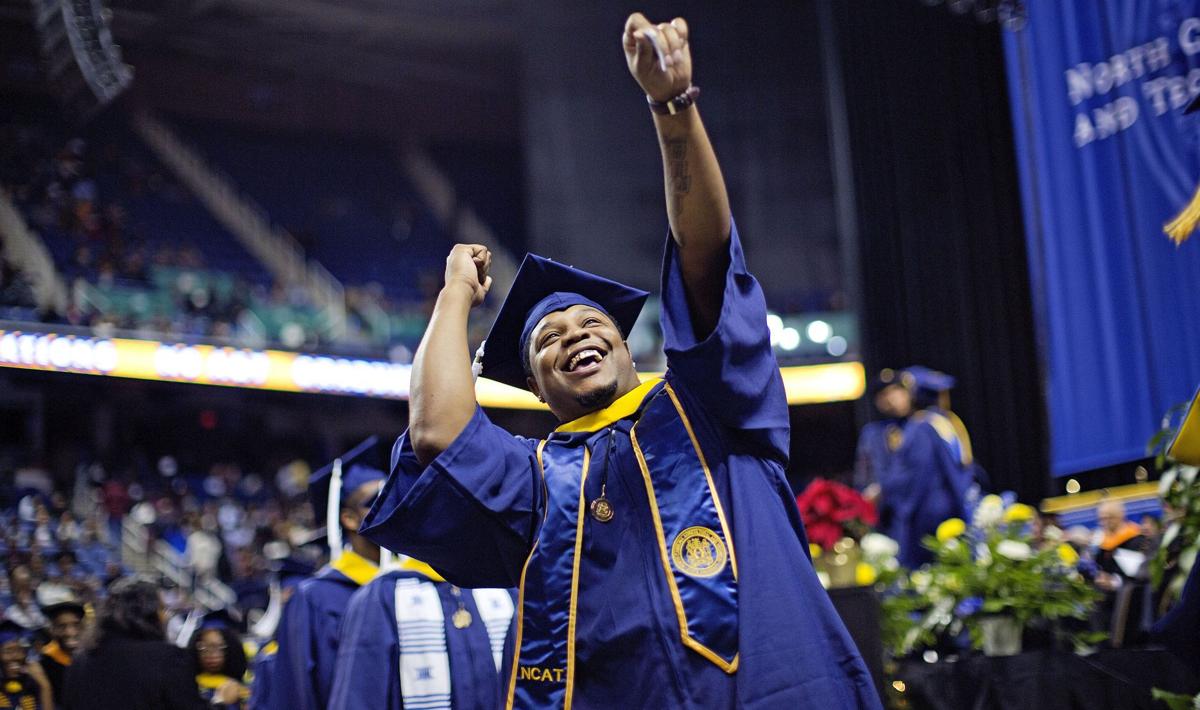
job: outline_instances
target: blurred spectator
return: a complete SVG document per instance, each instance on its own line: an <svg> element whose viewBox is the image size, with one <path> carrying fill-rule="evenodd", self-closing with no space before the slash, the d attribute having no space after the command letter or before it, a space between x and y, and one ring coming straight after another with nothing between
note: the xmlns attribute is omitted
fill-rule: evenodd
<svg viewBox="0 0 1200 710"><path fill-rule="evenodd" d="M24 710L53 710L54 702L49 682L37 663L31 663L29 659L30 650L27 630L12 622L6 620L0 623L0 664L3 668L3 681L0 685L0 707L17 708Z"/></svg>
<svg viewBox="0 0 1200 710"><path fill-rule="evenodd" d="M185 553L185 558L198 578L210 578L216 576L218 563L221 556L222 548L220 540L214 535L202 527L202 518L198 515L192 514L185 526L188 530Z"/></svg>
<svg viewBox="0 0 1200 710"><path fill-rule="evenodd" d="M198 671L196 681L203 698L211 702L221 690L231 685L236 687L240 708L249 697L249 689L242 684L247 668L247 661L240 636L232 626L232 620L226 612L218 611L208 615L188 642L188 650Z"/></svg>
<svg viewBox="0 0 1200 710"><path fill-rule="evenodd" d="M1100 525L1100 540L1096 560L1100 570L1096 577L1096 586L1104 592L1115 592L1127 581L1137 579L1139 571L1148 557L1150 541L1142 533L1142 527L1126 519L1124 506L1120 501L1106 500L1099 505L1097 512Z"/></svg>
<svg viewBox="0 0 1200 710"><path fill-rule="evenodd" d="M1110 642L1118 647L1148 628L1152 620L1148 581L1149 577L1148 562L1153 553L1153 542L1142 535L1142 527L1127 519L1124 504L1116 500L1106 500L1098 506L1097 513L1100 525L1098 532L1100 539L1095 559L1098 570L1095 576L1095 586L1106 595L1099 608L1101 621L1105 623L1110 631Z"/></svg>
<svg viewBox="0 0 1200 710"><path fill-rule="evenodd" d="M190 670L192 665L186 651L165 642L165 611L156 585L141 578L120 579L109 588L107 597L101 605L96 623L66 674L63 706L67 710L202 710L212 707L200 695ZM238 701L235 687L218 690L214 702L227 705Z"/></svg>
<svg viewBox="0 0 1200 710"><path fill-rule="evenodd" d="M38 588L39 603L48 621L49 642L42 647L39 665L50 685L56 702L63 698L63 684L65 675L80 644L85 616L85 607L69 589L60 585L44 584Z"/></svg>
<svg viewBox="0 0 1200 710"><path fill-rule="evenodd" d="M19 565L10 571L10 580L12 599L11 603L5 613L4 618L17 624L25 629L30 630L40 629L46 625L47 619L42 613L36 601L34 590L36 585L29 566ZM40 555L34 555L34 559L40 559Z"/></svg>

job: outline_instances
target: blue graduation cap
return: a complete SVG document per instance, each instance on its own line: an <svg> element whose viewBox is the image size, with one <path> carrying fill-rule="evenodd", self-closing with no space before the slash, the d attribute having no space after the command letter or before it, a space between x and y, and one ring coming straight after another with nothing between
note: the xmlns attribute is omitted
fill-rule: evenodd
<svg viewBox="0 0 1200 710"><path fill-rule="evenodd" d="M0 623L0 644L5 644L15 640L25 641L29 635L29 631L15 622L4 618Z"/></svg>
<svg viewBox="0 0 1200 710"><path fill-rule="evenodd" d="M956 383L955 378L944 373L919 365L906 368L901 374L901 381L910 389L937 393L948 391L954 387Z"/></svg>
<svg viewBox="0 0 1200 710"><path fill-rule="evenodd" d="M577 305L587 305L608 315L627 339L633 327L649 293L534 254L527 254L518 271L481 350L482 376L522 389L527 389L527 367L528 339L533 330L546 315Z"/></svg>
<svg viewBox="0 0 1200 710"><path fill-rule="evenodd" d="M286 589L296 585L313 574L314 570L313 566L304 561L294 557L288 557L275 561L271 565L270 570L275 576L281 589Z"/></svg>
<svg viewBox="0 0 1200 710"><path fill-rule="evenodd" d="M200 622L197 630L200 631L212 629L221 630L229 629L233 630L237 630L240 625L241 617L236 611L232 611L226 608L221 608L206 613Z"/></svg>
<svg viewBox="0 0 1200 710"><path fill-rule="evenodd" d="M944 409L949 409L949 392L956 384L955 378L947 374L920 365L916 365L904 369L900 374L900 382L912 392L917 401L936 402Z"/></svg>
<svg viewBox="0 0 1200 710"><path fill-rule="evenodd" d="M316 516L326 515L326 532L332 559L336 559L341 554L342 540L339 516L342 501L352 495L355 490L369 482L386 479L386 475L381 468L383 457L379 450L379 437L372 436L311 475L308 485L308 494Z"/></svg>
<svg viewBox="0 0 1200 710"><path fill-rule="evenodd" d="M868 394L873 396L877 394L886 387L894 385L900 385L900 374L895 370L891 368L884 368L873 378L868 381Z"/></svg>

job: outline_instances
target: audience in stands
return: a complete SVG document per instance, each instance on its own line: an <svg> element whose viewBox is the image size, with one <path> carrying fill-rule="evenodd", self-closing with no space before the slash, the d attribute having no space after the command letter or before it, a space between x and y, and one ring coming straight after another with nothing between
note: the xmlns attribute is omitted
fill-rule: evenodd
<svg viewBox="0 0 1200 710"><path fill-rule="evenodd" d="M136 576L117 580L109 587L107 596L98 608L96 620L89 630L81 652L75 656L65 678L62 706L66 710L196 710L213 707L202 698L191 671L192 665L186 651L166 641L164 622L166 613L158 585ZM213 704L228 708L238 708L238 688L236 683L230 683L214 692Z"/></svg>
<svg viewBox="0 0 1200 710"><path fill-rule="evenodd" d="M8 620L0 621L0 664L3 676L0 680L0 707L28 710L52 710L54 701L50 683L38 664L30 662L30 647L27 630Z"/></svg>
<svg viewBox="0 0 1200 710"><path fill-rule="evenodd" d="M35 663L45 675L55 698L64 698L63 692L65 675L80 644L86 615L86 607L73 592L63 585L48 582L42 584L38 591L39 603L48 621L47 631L50 641L41 647L39 660Z"/></svg>
<svg viewBox="0 0 1200 710"><path fill-rule="evenodd" d="M188 643L188 649L197 670L196 682L204 699L213 703L224 688L229 695L236 689L239 707L243 707L249 696L249 688L242 683L248 666L240 635L234 627L234 621L228 613L218 612L207 615Z"/></svg>
<svg viewBox="0 0 1200 710"><path fill-rule="evenodd" d="M35 315L36 307L36 302L31 284L17 268L4 255L4 241L0 236L0 319L7 319L18 320L31 318Z"/></svg>
<svg viewBox="0 0 1200 710"><path fill-rule="evenodd" d="M32 228L41 235L69 286L69 303L63 312L44 312L39 319L95 329L103 337L126 331L138 337L212 340L247 347L269 346L407 358L429 316L423 302L401 303L390 298L378 283L347 284L345 330L335 332L329 319L310 303L304 290L273 283L265 270L140 146L116 116L105 127L93 132L102 138L92 143L71 135L53 121L0 123L0 186L12 194ZM8 263L0 261L0 318L30 319L37 316L29 283ZM317 236L303 231L311 247Z"/></svg>

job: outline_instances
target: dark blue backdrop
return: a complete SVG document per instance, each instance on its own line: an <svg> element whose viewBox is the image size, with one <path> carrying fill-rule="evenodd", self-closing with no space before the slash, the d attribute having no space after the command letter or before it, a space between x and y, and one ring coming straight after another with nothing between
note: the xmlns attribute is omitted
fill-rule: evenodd
<svg viewBox="0 0 1200 710"><path fill-rule="evenodd" d="M1200 0L1052 0L1027 2L1029 21L1023 30L1005 33L1005 48L1026 225L1030 266L1050 416L1052 472L1058 476L1139 458L1166 408L1191 396L1200 379L1200 234L1178 248L1164 235L1161 227L1188 203L1200 179L1200 115L1182 116L1182 107L1200 86Z"/></svg>

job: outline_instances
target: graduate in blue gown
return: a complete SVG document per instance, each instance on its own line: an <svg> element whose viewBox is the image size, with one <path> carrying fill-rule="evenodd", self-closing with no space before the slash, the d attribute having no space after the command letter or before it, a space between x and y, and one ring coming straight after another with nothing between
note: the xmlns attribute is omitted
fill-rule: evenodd
<svg viewBox="0 0 1200 710"><path fill-rule="evenodd" d="M447 582L426 564L408 558L397 568L383 573L352 596L343 623L343 637L354 642L340 644L329 710L422 708L426 709L493 710L501 697L500 668L505 640L515 609L515 599L510 589L463 589Z"/></svg>
<svg viewBox="0 0 1200 710"><path fill-rule="evenodd" d="M871 387L871 402L880 416L878 420L866 422L858 436L858 448L854 456L854 487L864 492L875 491L882 476L887 470L904 435L906 412L898 409L905 399L897 396L896 390L900 389L900 382L894 369L882 370Z"/></svg>
<svg viewBox="0 0 1200 710"><path fill-rule="evenodd" d="M1191 667L1200 669L1200 564L1194 564L1190 572L1177 605L1155 624L1151 632L1151 637L1156 641L1163 644Z"/></svg>
<svg viewBox="0 0 1200 710"><path fill-rule="evenodd" d="M877 502L881 489L880 480L886 475L903 439L904 427L909 411L903 408L909 403L908 394L896 391L901 389L897 373L891 369L883 369L872 384L871 393L873 405L882 418L866 423L860 432L856 450L853 484L870 502ZM880 529L886 529L890 521L881 517L879 523Z"/></svg>
<svg viewBox="0 0 1200 710"><path fill-rule="evenodd" d="M284 609L276 637L277 645L267 706L273 710L324 710L329 704L344 612L353 593L377 575L380 548L356 532L361 520L379 491L384 475L371 461L377 443L373 437L352 451L314 474L309 483L309 496L317 516L326 518L331 555L331 562L299 585ZM344 549L341 541L344 530L347 544Z"/></svg>
<svg viewBox="0 0 1200 710"><path fill-rule="evenodd" d="M931 554L920 542L925 536L934 534L938 525L948 518L965 518L979 496L981 470L974 461L969 437L961 421L948 407L948 393L954 384L954 378L918 365L901 371L898 384L890 388L894 395L903 395L895 405L896 411L904 420L901 439L879 480L881 490L878 501L882 531L900 544L899 562L911 569L931 560Z"/></svg>
<svg viewBox="0 0 1200 710"><path fill-rule="evenodd" d="M446 579L461 586L519 586L518 614L505 662L503 707L880 708L867 670L813 570L794 498L785 476L790 432L786 396L770 343L763 293L746 266L720 171L695 107L685 21L652 25L637 13L627 20L623 41L629 68L650 100L664 161L670 231L662 274L662 321L668 365L666 377L640 383L626 340L647 293L532 255L526 257L487 339L481 365L483 375L534 392L563 424L542 441L514 437L492 423L475 402L467 337L467 314L487 295L490 255L482 245L457 245L447 259L446 280L413 366L410 428L393 449L391 476L361 530L382 545L426 561Z"/></svg>
<svg viewBox="0 0 1200 710"><path fill-rule="evenodd" d="M202 699L213 704L218 693L223 687L232 684L237 686L238 701L233 707L245 709L250 690L242 685L247 668L247 660L241 636L237 629L237 620L228 610L220 609L206 614L186 646L197 669L196 681Z"/></svg>
<svg viewBox="0 0 1200 710"><path fill-rule="evenodd" d="M275 674L275 663L278 657L278 643L275 637L283 611L298 585L311 576L314 570L311 565L301 560L289 557L272 563L271 600L263 617L255 627L255 632L260 640L265 640L255 657L252 666L252 676L251 693L248 704L249 710L264 710L270 707L271 684Z"/></svg>

